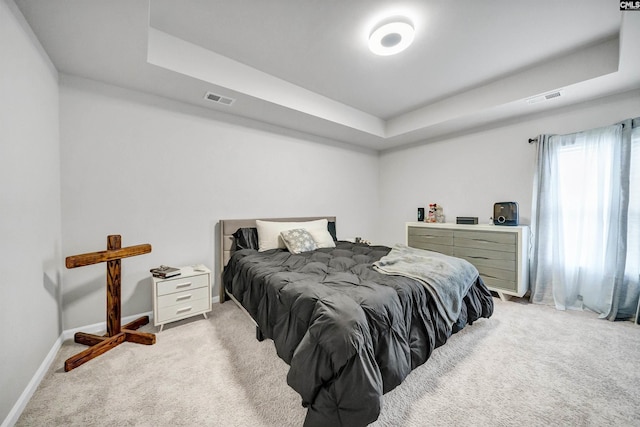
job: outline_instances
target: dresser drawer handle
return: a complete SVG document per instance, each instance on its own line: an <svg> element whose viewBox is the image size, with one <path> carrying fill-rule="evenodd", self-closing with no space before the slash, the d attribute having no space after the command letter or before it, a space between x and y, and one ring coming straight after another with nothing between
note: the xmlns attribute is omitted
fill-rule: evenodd
<svg viewBox="0 0 640 427"><path fill-rule="evenodd" d="M191 311L192 309L192 308L190 305L189 307L185 307L185 308L178 309L176 313L178 314L184 312Z"/></svg>
<svg viewBox="0 0 640 427"><path fill-rule="evenodd" d="M188 299L189 299L193 296L191 294L187 294L187 295L180 296L176 298L176 301L180 301Z"/></svg>
<svg viewBox="0 0 640 427"><path fill-rule="evenodd" d="M191 282L184 282L186 283L177 284L176 287L177 288L179 288L191 286Z"/></svg>

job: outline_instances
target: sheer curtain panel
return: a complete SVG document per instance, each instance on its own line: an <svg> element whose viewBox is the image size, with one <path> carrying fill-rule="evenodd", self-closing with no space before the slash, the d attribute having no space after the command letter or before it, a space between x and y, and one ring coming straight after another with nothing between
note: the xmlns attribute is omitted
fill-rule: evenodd
<svg viewBox="0 0 640 427"><path fill-rule="evenodd" d="M540 135L538 139L536 173L534 179L532 217L533 249L531 259L531 302L553 304L559 309L589 309L610 320L635 318L638 322L640 283L640 118L634 118L614 125L566 135Z"/></svg>

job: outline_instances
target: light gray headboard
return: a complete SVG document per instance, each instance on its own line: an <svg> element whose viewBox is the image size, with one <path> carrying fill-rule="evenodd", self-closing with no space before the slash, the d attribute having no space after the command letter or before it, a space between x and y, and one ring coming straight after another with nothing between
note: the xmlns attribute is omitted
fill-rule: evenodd
<svg viewBox="0 0 640 427"><path fill-rule="evenodd" d="M235 249L233 234L240 228L247 227L256 227L256 220L261 220L279 222L296 222L309 221L321 219L326 219L330 222L336 222L336 216L319 216L317 217L305 217L283 218L266 218L244 219L238 219L220 220L220 243L219 247L220 269L220 302L224 302L225 296L224 286L222 280L222 273L226 265Z"/></svg>

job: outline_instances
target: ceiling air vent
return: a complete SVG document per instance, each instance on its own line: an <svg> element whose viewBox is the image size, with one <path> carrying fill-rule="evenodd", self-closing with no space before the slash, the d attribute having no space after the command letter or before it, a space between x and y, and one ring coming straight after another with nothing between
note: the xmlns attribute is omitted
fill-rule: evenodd
<svg viewBox="0 0 640 427"><path fill-rule="evenodd" d="M204 98L209 101L217 103L224 105L230 105L236 100L231 98L222 96L211 92L207 92Z"/></svg>
<svg viewBox="0 0 640 427"><path fill-rule="evenodd" d="M558 90L550 92L544 94L535 96L527 99L526 102L529 104L533 104L549 100L563 96L564 94L563 90Z"/></svg>

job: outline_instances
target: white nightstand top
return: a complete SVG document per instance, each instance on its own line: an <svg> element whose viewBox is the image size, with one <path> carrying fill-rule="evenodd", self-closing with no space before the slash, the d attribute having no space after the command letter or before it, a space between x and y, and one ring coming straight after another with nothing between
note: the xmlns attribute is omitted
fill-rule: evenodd
<svg viewBox="0 0 640 427"><path fill-rule="evenodd" d="M202 273L209 273L212 271L202 264L195 264L195 265L180 267L181 273L181 275L190 275Z"/></svg>

